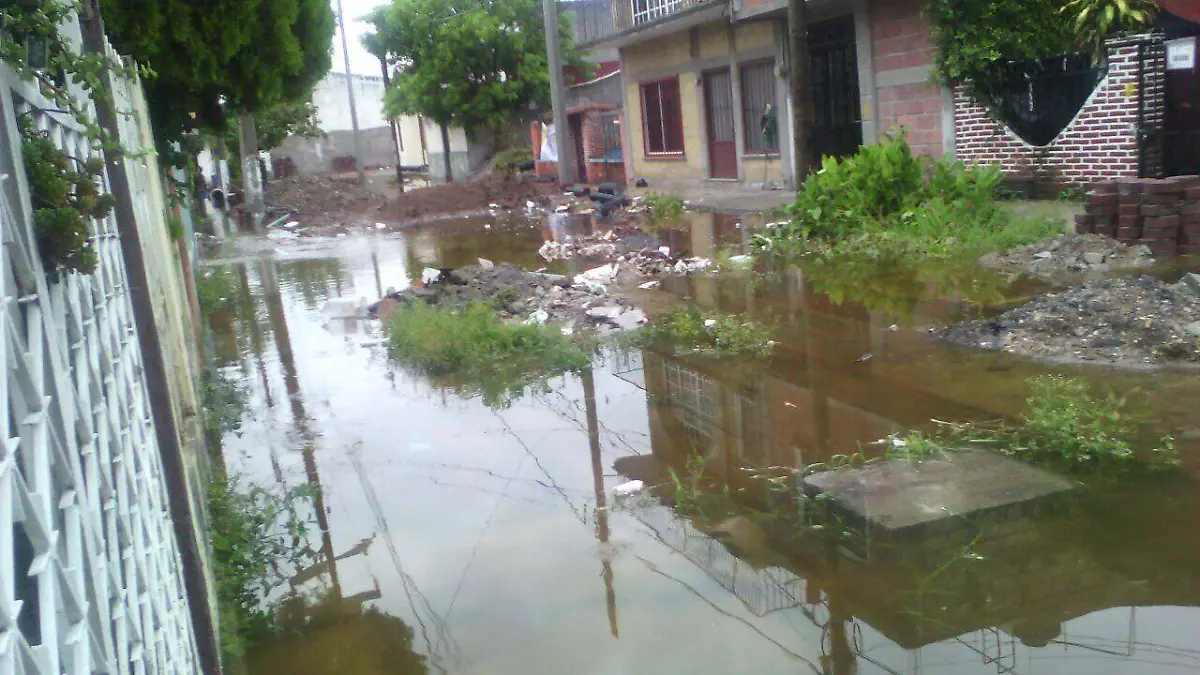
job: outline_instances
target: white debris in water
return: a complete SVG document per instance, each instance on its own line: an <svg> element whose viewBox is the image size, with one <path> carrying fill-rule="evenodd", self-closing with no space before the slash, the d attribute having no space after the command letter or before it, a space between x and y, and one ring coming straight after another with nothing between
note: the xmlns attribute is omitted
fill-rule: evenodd
<svg viewBox="0 0 1200 675"><path fill-rule="evenodd" d="M661 254L666 256L670 256L671 252L671 248L668 246L662 246L658 249Z"/></svg>
<svg viewBox="0 0 1200 675"><path fill-rule="evenodd" d="M488 207L490 208L488 209L498 209L501 207L496 203L489 203Z"/></svg>
<svg viewBox="0 0 1200 675"><path fill-rule="evenodd" d="M660 281L655 280L653 281L649 281L639 285L639 289L648 290L656 288L660 285Z"/></svg>
<svg viewBox="0 0 1200 675"><path fill-rule="evenodd" d="M478 258L478 264L481 269L488 270L494 269L495 265L493 261L486 259L482 258Z"/></svg>
<svg viewBox="0 0 1200 675"><path fill-rule="evenodd" d="M704 327L708 328L713 327L717 325L717 320L712 318L704 320Z"/></svg>
<svg viewBox="0 0 1200 675"><path fill-rule="evenodd" d="M640 492L644 489L645 485L642 480L633 480L621 484L613 488L613 494L617 497L622 497L634 495Z"/></svg>
<svg viewBox="0 0 1200 675"><path fill-rule="evenodd" d="M283 230L273 230L267 233L266 237L271 240L278 241L294 240L300 236L295 233Z"/></svg>
<svg viewBox="0 0 1200 675"><path fill-rule="evenodd" d="M768 229L780 226L788 225L790 221L775 221L777 222L767 223L764 227Z"/></svg>
<svg viewBox="0 0 1200 675"><path fill-rule="evenodd" d="M570 211L571 209L570 205L564 204L556 207L555 212L558 213L565 213Z"/></svg>
<svg viewBox="0 0 1200 675"><path fill-rule="evenodd" d="M383 223L379 222L377 222L374 227L378 230L383 230L387 228L387 225Z"/></svg>
<svg viewBox="0 0 1200 675"><path fill-rule="evenodd" d="M442 274L440 269L427 267L422 270L422 283L425 285L429 285L434 283L440 279Z"/></svg>
<svg viewBox="0 0 1200 675"><path fill-rule="evenodd" d="M602 306L600 307L593 307L586 310L587 316L594 319L615 319L621 315L623 309L619 306Z"/></svg>
<svg viewBox="0 0 1200 675"><path fill-rule="evenodd" d="M490 230L492 227L493 226L489 223L485 223L484 225L484 229L486 230Z"/></svg>
<svg viewBox="0 0 1200 675"><path fill-rule="evenodd" d="M531 212L536 211L537 205L534 201L530 200L526 202L526 207L527 211Z"/></svg>
<svg viewBox="0 0 1200 675"><path fill-rule="evenodd" d="M591 285L612 283L616 278L618 271L618 265L614 263L590 269L574 277L574 282L580 284L587 284Z"/></svg>
<svg viewBox="0 0 1200 675"><path fill-rule="evenodd" d="M296 228L300 226L300 222L294 220L286 223L282 225L283 229L291 230Z"/></svg>
<svg viewBox="0 0 1200 675"><path fill-rule="evenodd" d="M753 255L741 255L731 256L727 261L732 265L743 267L747 267L753 265L754 261Z"/></svg>

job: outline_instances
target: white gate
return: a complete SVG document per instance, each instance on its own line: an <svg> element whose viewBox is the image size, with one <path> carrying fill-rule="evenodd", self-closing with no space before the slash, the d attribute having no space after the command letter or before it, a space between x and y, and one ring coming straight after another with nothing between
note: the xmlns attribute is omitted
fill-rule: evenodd
<svg viewBox="0 0 1200 675"><path fill-rule="evenodd" d="M94 223L92 243L100 260L95 274L48 277L37 251L29 193L22 165L17 117L26 114L65 152L81 160L95 154L74 121L0 63L0 253L1 363L0 426L5 432L0 449L0 675L200 673L179 555L142 368L142 362L114 217Z"/></svg>

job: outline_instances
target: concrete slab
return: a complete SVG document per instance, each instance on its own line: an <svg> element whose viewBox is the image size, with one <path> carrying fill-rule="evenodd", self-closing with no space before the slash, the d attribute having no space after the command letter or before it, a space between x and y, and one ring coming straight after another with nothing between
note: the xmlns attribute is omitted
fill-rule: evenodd
<svg viewBox="0 0 1200 675"><path fill-rule="evenodd" d="M863 519L872 526L893 533L924 528L940 522L1025 504L1074 489L1076 484L1055 474L993 453L980 451L960 453L941 458L922 461L888 460L857 469L842 469L814 474L805 478L804 485L809 494L828 494L836 506Z"/></svg>

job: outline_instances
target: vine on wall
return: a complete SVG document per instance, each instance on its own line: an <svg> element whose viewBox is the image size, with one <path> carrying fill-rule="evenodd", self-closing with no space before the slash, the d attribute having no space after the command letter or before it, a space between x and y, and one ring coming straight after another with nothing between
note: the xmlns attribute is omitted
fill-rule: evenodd
<svg viewBox="0 0 1200 675"><path fill-rule="evenodd" d="M106 218L115 206L115 198L101 191L104 165L98 157L82 160L70 156L61 150L26 117L20 120L22 142L22 153L33 205L33 221L39 249L47 268L89 274L95 271L98 257L90 242L89 220Z"/></svg>

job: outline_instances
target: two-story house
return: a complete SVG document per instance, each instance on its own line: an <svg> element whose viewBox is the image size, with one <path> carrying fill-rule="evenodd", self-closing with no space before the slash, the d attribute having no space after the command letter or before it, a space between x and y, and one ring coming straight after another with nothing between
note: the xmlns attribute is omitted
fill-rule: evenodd
<svg viewBox="0 0 1200 675"><path fill-rule="evenodd" d="M659 182L729 181L755 185L793 186L789 42L787 38L787 0L587 0L568 3L574 13L588 15L589 34L579 36L584 49L615 49L619 57L623 91L621 132L626 176ZM809 44L814 106L814 128L809 142L815 156L847 154L886 131L905 126L914 150L936 156L953 149L953 96L931 76L932 48L922 0L808 0Z"/></svg>

